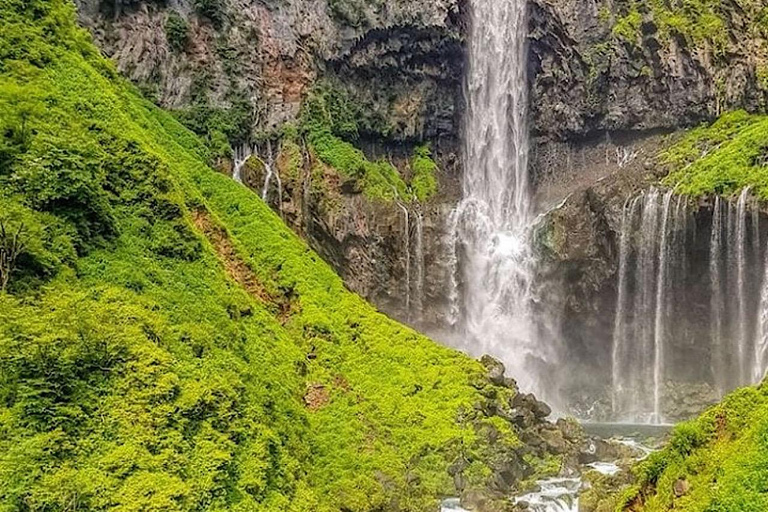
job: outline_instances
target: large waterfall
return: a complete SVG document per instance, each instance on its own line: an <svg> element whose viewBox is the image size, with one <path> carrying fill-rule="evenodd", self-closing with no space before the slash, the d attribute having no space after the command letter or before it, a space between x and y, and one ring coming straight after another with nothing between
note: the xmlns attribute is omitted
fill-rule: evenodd
<svg viewBox="0 0 768 512"><path fill-rule="evenodd" d="M461 339L460 346L473 354L489 353L503 359L524 388L539 391L540 380L531 359L546 359L546 349L538 341L534 319L533 256L531 243L533 216L528 170L528 151L526 55L527 17L525 0L475 0L471 4L468 71L466 82L467 110L465 122L465 167L462 190L464 195L449 219L452 244L454 269L451 312L453 324Z"/></svg>
<svg viewBox="0 0 768 512"><path fill-rule="evenodd" d="M715 198L713 204L696 212L689 211L688 198L652 188L624 204L619 243L619 266L612 357L612 404L615 418L630 421L663 422L665 418L665 397L668 408L674 401L667 395L686 383L709 382L720 396L733 388L758 381L765 373L768 351L768 283L764 277L768 266L759 228L758 206L747 187L734 200Z"/></svg>

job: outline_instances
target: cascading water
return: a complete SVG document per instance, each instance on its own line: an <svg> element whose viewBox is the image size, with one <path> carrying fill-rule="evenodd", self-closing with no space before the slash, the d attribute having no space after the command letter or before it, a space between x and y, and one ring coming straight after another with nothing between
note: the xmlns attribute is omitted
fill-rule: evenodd
<svg viewBox="0 0 768 512"><path fill-rule="evenodd" d="M417 211L415 218L415 233L414 254L415 278L413 298L413 307L416 320L421 320L423 310L424 292L425 270L424 238L423 227L423 215L421 211Z"/></svg>
<svg viewBox="0 0 768 512"><path fill-rule="evenodd" d="M762 277L763 262L760 255L760 235L757 215L753 212L748 216L749 188L744 188L735 204L730 201L724 202L716 198L713 209L710 242L710 258L711 314L712 366L718 393L722 394L735 387L753 382L760 365L758 355L762 328L760 319L761 303L760 279L747 279L751 275ZM734 299L726 304L726 298Z"/></svg>
<svg viewBox="0 0 768 512"><path fill-rule="evenodd" d="M623 420L659 423L663 421L662 400L666 374L667 344L674 320L677 288L675 276L681 273L682 253L686 236L686 205L682 198L675 199L672 190L663 194L653 188L644 194L629 201L624 207L620 238L620 254L617 309L615 318L612 356L613 404L614 415Z"/></svg>
<svg viewBox="0 0 768 512"><path fill-rule="evenodd" d="M410 239L410 215L406 206L399 202L396 203L403 213L404 225L403 237L404 241L405 269L405 286L406 310L410 315L411 299L411 262Z"/></svg>
<svg viewBox="0 0 768 512"><path fill-rule="evenodd" d="M474 354L488 353L502 358L523 387L541 393L540 379L531 360L548 358L547 346L537 337L537 326L534 320L534 256L532 248L532 225L534 221L528 174L527 82L526 75L527 3L523 0L472 0L469 45L465 139L463 197L449 218L453 267L450 316L454 327L460 330L461 347Z"/></svg>
<svg viewBox="0 0 768 512"><path fill-rule="evenodd" d="M709 219L705 213L688 214L686 200L670 191L664 193L653 188L625 203L621 224L616 314L614 321L612 359L612 403L615 420L663 422L665 393L687 383L711 382L720 395L736 387L758 381L765 374L768 355L768 257L762 246L757 202L753 202L748 188L743 189L735 202L715 197ZM708 236L701 238L696 235L697 223L709 228ZM701 281L702 271L709 274L707 280ZM700 369L710 367L711 377Z"/></svg>
<svg viewBox="0 0 768 512"><path fill-rule="evenodd" d="M233 179L239 183L243 183L242 174L242 169L247 161L253 153L253 148L249 145L244 143L235 149L234 156L234 162Z"/></svg>

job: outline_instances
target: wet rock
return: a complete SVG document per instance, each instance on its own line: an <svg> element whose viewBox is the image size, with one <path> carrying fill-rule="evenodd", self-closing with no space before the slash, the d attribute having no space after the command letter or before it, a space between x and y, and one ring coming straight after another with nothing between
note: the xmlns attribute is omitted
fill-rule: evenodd
<svg viewBox="0 0 768 512"><path fill-rule="evenodd" d="M480 360L481 364L486 368L489 380L495 385L500 386L504 386L506 382L505 379L505 368L503 363L497 359L489 355L483 355Z"/></svg>
<svg viewBox="0 0 768 512"><path fill-rule="evenodd" d="M547 429L543 429L539 434L546 445L546 450L550 453L558 455L565 454L569 448L569 444L559 429L555 428L551 428Z"/></svg>

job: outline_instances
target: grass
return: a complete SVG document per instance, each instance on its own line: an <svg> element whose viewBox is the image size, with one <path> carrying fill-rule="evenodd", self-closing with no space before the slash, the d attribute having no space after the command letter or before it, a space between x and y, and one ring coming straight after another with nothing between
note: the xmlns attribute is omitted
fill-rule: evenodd
<svg viewBox="0 0 768 512"><path fill-rule="evenodd" d="M625 490L622 496L623 503L640 503L643 510L654 511L681 510L693 512L704 511L759 511L768 509L768 390L765 386L741 388L730 394L719 404L710 409L697 419L677 426L667 447L661 451L652 454L636 468L639 481L638 485ZM687 491L674 493L675 482L687 482ZM678 483L678 490L685 487Z"/></svg>

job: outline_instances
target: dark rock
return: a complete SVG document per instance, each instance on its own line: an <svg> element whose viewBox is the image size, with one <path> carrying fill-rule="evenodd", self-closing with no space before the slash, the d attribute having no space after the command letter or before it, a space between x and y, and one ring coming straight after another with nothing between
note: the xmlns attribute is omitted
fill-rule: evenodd
<svg viewBox="0 0 768 512"><path fill-rule="evenodd" d="M486 368L489 380L495 385L500 386L505 386L506 384L504 364L500 361L489 355L483 355L480 360L481 364Z"/></svg>

